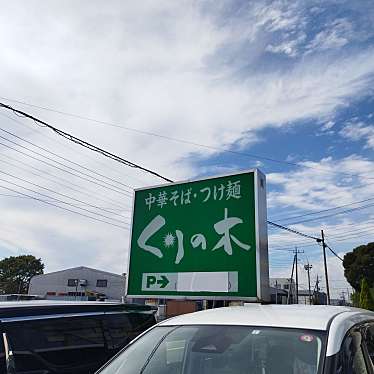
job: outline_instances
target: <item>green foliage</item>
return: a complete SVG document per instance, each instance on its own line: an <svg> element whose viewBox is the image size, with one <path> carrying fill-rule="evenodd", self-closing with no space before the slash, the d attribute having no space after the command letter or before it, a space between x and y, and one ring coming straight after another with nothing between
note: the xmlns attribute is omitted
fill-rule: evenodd
<svg viewBox="0 0 374 374"><path fill-rule="evenodd" d="M364 277L361 282L361 287L359 303L360 308L371 310L374 310L374 303L372 298L367 280Z"/></svg>
<svg viewBox="0 0 374 374"><path fill-rule="evenodd" d="M31 255L21 255L19 256L11 256L0 261L0 290L2 294L15 293L27 293L30 280L35 275L43 274L44 264L38 259Z"/></svg>
<svg viewBox="0 0 374 374"><path fill-rule="evenodd" d="M352 306L353 305L355 307L359 307L360 305L360 293L358 292L353 292L351 295Z"/></svg>
<svg viewBox="0 0 374 374"><path fill-rule="evenodd" d="M362 245L353 249L353 251L346 254L343 260L344 274L347 280L356 291L361 291L361 280L365 278L369 285L369 287L374 285L374 241L366 245Z"/></svg>

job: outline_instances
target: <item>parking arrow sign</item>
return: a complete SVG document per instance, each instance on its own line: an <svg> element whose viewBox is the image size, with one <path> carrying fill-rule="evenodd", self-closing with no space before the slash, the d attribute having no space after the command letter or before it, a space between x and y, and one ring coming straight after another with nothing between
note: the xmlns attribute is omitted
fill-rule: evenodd
<svg viewBox="0 0 374 374"><path fill-rule="evenodd" d="M178 275L177 273L142 273L142 291L172 291L176 290L177 279Z"/></svg>
<svg viewBox="0 0 374 374"><path fill-rule="evenodd" d="M157 280L157 284L160 284L160 288L164 288L169 284L169 280L168 279L165 275L161 275L161 279Z"/></svg>

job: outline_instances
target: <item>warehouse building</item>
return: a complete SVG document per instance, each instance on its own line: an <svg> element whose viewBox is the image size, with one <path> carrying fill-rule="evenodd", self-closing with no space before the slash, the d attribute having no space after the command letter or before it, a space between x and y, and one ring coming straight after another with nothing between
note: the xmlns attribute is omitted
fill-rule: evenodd
<svg viewBox="0 0 374 374"><path fill-rule="evenodd" d="M47 299L82 300L122 300L125 295L125 276L87 267L82 266L63 270L35 276L31 279L28 292L31 295L38 295Z"/></svg>

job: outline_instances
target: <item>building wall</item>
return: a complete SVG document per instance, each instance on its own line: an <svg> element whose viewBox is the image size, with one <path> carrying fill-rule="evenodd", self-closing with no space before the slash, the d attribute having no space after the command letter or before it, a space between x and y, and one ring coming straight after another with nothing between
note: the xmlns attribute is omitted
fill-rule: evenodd
<svg viewBox="0 0 374 374"><path fill-rule="evenodd" d="M284 290L288 292L289 287L290 289L291 294L295 294L296 289L295 284L295 282L291 282L290 278L271 278L270 277L269 282L270 287L272 287Z"/></svg>
<svg viewBox="0 0 374 374"><path fill-rule="evenodd" d="M44 296L48 294L56 293L56 296L63 294L68 295L77 291L79 293L88 291L105 294L108 299L120 300L125 294L125 277L120 275L85 267L77 267L56 272L35 276L31 279L29 287L29 294ZM68 286L68 279L73 279L86 280L87 284L85 287L78 285L78 287L74 286ZM97 280L107 280L107 287L97 287Z"/></svg>

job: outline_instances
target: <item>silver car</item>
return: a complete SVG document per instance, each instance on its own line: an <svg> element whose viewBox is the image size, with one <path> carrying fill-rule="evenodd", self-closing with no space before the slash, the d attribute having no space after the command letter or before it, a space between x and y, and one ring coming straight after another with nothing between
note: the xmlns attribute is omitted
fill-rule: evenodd
<svg viewBox="0 0 374 374"><path fill-rule="evenodd" d="M101 374L323 374L374 374L374 313L360 309L346 307L287 305L254 305L220 308L178 316L162 322L143 333L96 373Z"/></svg>

